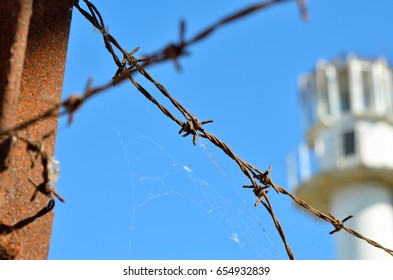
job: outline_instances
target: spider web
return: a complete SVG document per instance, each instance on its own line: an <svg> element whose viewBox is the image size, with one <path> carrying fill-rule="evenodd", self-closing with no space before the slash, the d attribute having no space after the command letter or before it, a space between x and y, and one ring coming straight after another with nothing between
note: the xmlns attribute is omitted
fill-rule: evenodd
<svg viewBox="0 0 393 280"><path fill-rule="evenodd" d="M269 235L270 230L261 221L260 215L261 211L254 212L253 199L236 184L231 183L232 178L226 174L225 170L215 159L209 149L209 144L202 139L198 139L197 144L199 151L191 151L203 155L203 160L193 158L191 153L185 155L143 132L128 128L117 130L119 140L127 167L131 197L131 209L129 226L129 246L130 258L137 259L285 259L285 253L279 248ZM203 173L200 169L201 165L207 166L210 172ZM183 158L192 158L185 162Z"/></svg>

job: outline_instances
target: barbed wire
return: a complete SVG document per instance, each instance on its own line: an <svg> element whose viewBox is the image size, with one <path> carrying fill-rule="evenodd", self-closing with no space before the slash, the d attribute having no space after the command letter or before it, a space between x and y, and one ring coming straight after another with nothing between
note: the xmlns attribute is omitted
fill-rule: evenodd
<svg viewBox="0 0 393 280"><path fill-rule="evenodd" d="M179 40L179 44L171 44L162 50L152 55L139 59L133 56L140 48L136 48L128 54L107 31L105 28L105 24L97 8L89 0L83 0L92 14L89 14L78 5L79 1L75 0L74 5L97 29L101 31L107 50L111 53L115 63L119 67L113 79L115 85L127 77L137 89L163 112L168 117L178 124L181 128L179 134L184 132L183 136L193 135L193 145L196 145L196 137L201 137L207 139L236 162L243 174L250 180L251 184L243 187L252 189L258 199L255 205L262 204L270 215L283 242L289 258L294 259L293 253L288 243L283 229L275 214L271 203L267 195L268 188L272 188L278 193L284 194L290 197L299 205L320 218L332 224L335 229L330 232L330 235L343 229L354 236L363 239L370 244L383 250L393 256L393 250L384 247L378 243L365 237L344 225L345 222L353 216L349 216L342 220L337 219L331 213L325 214L313 208L307 203L273 182L270 177L271 167L264 173L255 167L239 158L230 148L230 147L218 138L204 129L203 125L214 121L210 120L206 121L200 121L174 98L169 93L164 86L154 79L143 67L151 64L164 61L171 59L175 62L175 66L179 69L178 58L186 53L186 48L191 45L205 38L219 28L229 23L244 17L252 13L266 8L270 6L285 1L269 1L253 5L224 18L216 23L203 30L189 40L185 40L185 22L181 21L180 25ZM155 86L173 105L184 117L185 121L179 120L165 107L161 104L143 87L132 77L133 71L137 71ZM308 18L307 10L304 1L298 0L297 3L304 19ZM116 48L123 54L123 59L121 63L110 44L113 43ZM262 186L257 183L256 178Z"/></svg>
<svg viewBox="0 0 393 280"><path fill-rule="evenodd" d="M352 215L340 221L330 213L326 214L312 207L307 203L290 192L274 183L270 177L271 167L264 172L238 157L226 143L204 129L204 125L213 122L212 120L201 121L174 98L170 94L163 85L154 79L145 69L149 66L169 60L174 62L177 69L180 69L179 58L188 52L187 48L209 36L218 29L230 23L243 18L251 14L277 4L290 1L291 0L274 0L258 3L238 11L220 20L204 29L189 39L185 40L185 31L186 25L184 21L180 21L179 36L179 42L170 44L164 48L150 55L140 58L134 56L140 48L136 48L130 52L126 51L109 32L99 11L89 0L83 0L88 10L83 9L79 4L80 0L74 0L74 7L102 34L105 46L118 68L111 81L101 86L95 87L90 86L93 82L89 81L82 95L73 94L61 103L55 105L44 113L9 130L0 131L0 137L7 137L23 141L27 144L27 149L41 157L41 163L44 167L43 176L44 182L36 186L37 191L47 195L53 201L52 195L63 201L61 197L54 189L49 187L51 180L49 174L50 170L45 151L42 147L42 138L37 142L18 136L16 132L47 118L68 115L68 124L72 123L76 111L90 98L128 79L142 95L158 107L161 112L180 126L179 134L185 137L191 135L195 146L197 137L206 138L235 162L251 184L242 187L252 189L257 199L255 206L262 204L271 217L284 245L289 259L295 259L294 255L288 243L282 226L276 216L267 193L272 189L278 193L289 197L300 206L319 218L331 224L335 228L330 233L330 235L343 229L352 235L363 240L393 256L393 250L389 249L351 229L344 224ZM135 72L139 73L156 87L184 117L183 121L174 116L169 110L155 99L153 95L132 77ZM303 0L297 0L297 4L300 10L303 20L308 18L307 8ZM123 60L118 57L115 49L123 55ZM53 205L47 207L52 209Z"/></svg>

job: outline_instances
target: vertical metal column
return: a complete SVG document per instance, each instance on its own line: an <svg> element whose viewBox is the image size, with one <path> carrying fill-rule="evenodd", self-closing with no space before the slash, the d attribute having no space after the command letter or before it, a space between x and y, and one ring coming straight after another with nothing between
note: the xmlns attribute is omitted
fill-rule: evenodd
<svg viewBox="0 0 393 280"><path fill-rule="evenodd" d="M0 17L2 21L0 28L0 131L4 131L22 123L44 112L61 99L61 95L72 8L72 0L0 0ZM31 161L26 148L26 144L20 141L12 141L12 137L2 135L0 139L0 259L47 259L53 219L53 212L48 213L36 219L30 219L47 205L47 198L39 192L34 202L30 201L35 189L29 179L37 183L42 182L42 167L39 160L32 169ZM57 124L57 118L50 118L41 121L19 132L24 137L34 140L38 140L51 131L56 132ZM43 141L43 147L48 154L53 155L55 139L55 133ZM15 225L21 225L24 220L26 225L15 228Z"/></svg>

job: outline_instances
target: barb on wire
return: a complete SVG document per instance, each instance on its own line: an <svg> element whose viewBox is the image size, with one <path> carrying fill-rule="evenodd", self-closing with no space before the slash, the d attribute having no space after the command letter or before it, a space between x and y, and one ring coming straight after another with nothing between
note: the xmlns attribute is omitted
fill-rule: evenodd
<svg viewBox="0 0 393 280"><path fill-rule="evenodd" d="M270 187L268 186L260 186L256 187L251 185L246 185L242 187L245 188L252 188L255 195L258 199L255 203L254 205L255 207L259 205L257 204L260 204L267 194L269 190L266 190Z"/></svg>
<svg viewBox="0 0 393 280"><path fill-rule="evenodd" d="M189 44L185 39L186 22L181 19L179 27L179 43L172 43L167 46L160 52L152 55L149 57L145 57L139 61L146 62L155 63L164 61L168 60L172 60L177 70L181 72L181 66L179 62L179 57L184 55L188 55L190 53L185 49ZM146 67L146 65L143 66Z"/></svg>
<svg viewBox="0 0 393 280"><path fill-rule="evenodd" d="M330 232L329 233L329 234L333 234L339 231L343 228L344 228L344 224L345 222L353 217L352 215L348 216L341 221L335 218L332 213L329 213L328 216L332 218L335 221L333 222L332 220L332 225L333 225L335 229Z"/></svg>
<svg viewBox="0 0 393 280"><path fill-rule="evenodd" d="M76 111L80 109L83 104L89 99L97 94L102 92L113 86L112 85L111 82L105 85L92 88L92 81L93 80L89 79L86 86L83 94L81 95L77 94L73 94L71 95L65 100L61 103L61 108L64 110L60 112L60 115L68 115L68 124L71 124L74 118L74 115Z"/></svg>
<svg viewBox="0 0 393 280"><path fill-rule="evenodd" d="M347 217L341 221L335 217L334 217L332 213L326 214L312 207L307 203L303 200L297 197L290 192L280 186L276 185L272 182L275 186L279 193L283 194L289 197L296 203L301 207L305 209L317 217L325 221L330 223L335 229L329 233L332 234L343 229L352 235L365 241L371 245L384 251L393 257L393 249L389 249L374 241L364 236L352 229L343 224L353 216Z"/></svg>
<svg viewBox="0 0 393 280"><path fill-rule="evenodd" d="M184 132L183 137L186 137L191 134L192 136L193 134L193 141L194 147L196 144L196 137L199 136L204 137L204 135L203 134L199 134L198 131L203 131L203 130L202 126L205 124L214 122L212 121L214 120L210 120L199 122L200 121L193 117L192 117L186 122L184 122L181 128L178 133L180 134Z"/></svg>
<svg viewBox="0 0 393 280"><path fill-rule="evenodd" d="M49 201L52 201L54 196L64 203L64 199L56 192L55 188L50 186L57 181L57 177L60 171L57 163L53 157L49 156L44 147L43 142L48 137L53 134L52 130L51 132L45 135L39 140L34 141L21 136L16 135L16 138L26 143L27 147L27 151L36 154L33 156L29 154L31 162L31 168L33 168L38 157L42 158L41 159L41 163L43 167L42 176L43 182L38 184L35 183L32 179L28 179L31 184L36 188L30 199L33 202L38 192L43 194L48 197Z"/></svg>
<svg viewBox="0 0 393 280"><path fill-rule="evenodd" d="M180 56L190 54L186 49L192 45L206 38L222 27L236 21L244 18L252 14L265 9L275 4L290 1L288 0L271 0L258 3L236 12L218 21L199 32L188 40L185 40L185 22L183 19L180 24L179 43L172 43L163 49L151 55L145 57L139 60L144 62L147 64L155 62L159 62L169 60L173 60L177 69L181 69L178 59ZM307 20L309 17L305 0L297 0L297 4L299 8L303 20Z"/></svg>
<svg viewBox="0 0 393 280"><path fill-rule="evenodd" d="M146 63L142 67L145 67L150 64L164 61L169 60L173 60L177 69L180 70L180 66L178 63L178 58L183 55L188 54L187 48L196 43L206 38L222 27L228 25L228 24L241 19L253 13L257 12L275 4L288 1L289 0L271 0L256 4L236 12L235 13L224 18L202 30L188 40L185 39L185 21L181 21L180 26L179 39L179 43L172 43L165 47L165 48L143 58L139 61Z"/></svg>
<svg viewBox="0 0 393 280"><path fill-rule="evenodd" d="M297 0L297 4L298 6L302 17L305 21L309 19L309 15L308 10L306 5L305 0Z"/></svg>

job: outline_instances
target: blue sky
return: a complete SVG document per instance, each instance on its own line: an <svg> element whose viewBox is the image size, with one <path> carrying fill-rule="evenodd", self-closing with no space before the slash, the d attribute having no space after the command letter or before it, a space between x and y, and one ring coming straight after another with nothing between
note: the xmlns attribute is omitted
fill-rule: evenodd
<svg viewBox="0 0 393 280"><path fill-rule="evenodd" d="M251 191L242 188L248 181L233 161L207 141L199 139L195 147L191 139L178 136L179 127L165 116L130 84L126 82L88 101L76 114L72 126L67 126L65 119L60 120L55 157L62 164L57 190L66 200L65 204L57 203L49 259L287 259L286 252L270 218L262 206L254 207L255 198ZM148 69L152 76L162 83L174 97L201 120L214 119L205 128L227 143L238 156L264 171L272 164L272 178L279 185L288 188L286 164L287 154L295 150L303 139L297 84L299 74L312 70L318 58L330 59L352 52L360 56L372 57L385 56L389 62L393 60L392 12L393 2L385 0L375 1L318 1L308 0L310 19L307 23L301 20L295 1L278 5L226 26L190 48L190 55L179 60L184 70L177 72L172 62L168 62ZM95 4L101 12L111 33L127 51L140 46L139 55L148 54L177 40L179 21L184 18L187 24L186 37L190 37L206 26L255 1L132 1L120 0L111 2L95 0ZM74 9L67 60L63 96L82 91L88 79L93 77L95 86L108 82L117 70L104 46L101 35ZM312 218L294 205L287 197L270 193L273 206L297 259L335 259L333 237L328 234L332 227ZM136 76L166 107L173 109L142 77Z"/></svg>

